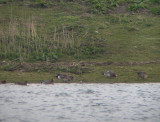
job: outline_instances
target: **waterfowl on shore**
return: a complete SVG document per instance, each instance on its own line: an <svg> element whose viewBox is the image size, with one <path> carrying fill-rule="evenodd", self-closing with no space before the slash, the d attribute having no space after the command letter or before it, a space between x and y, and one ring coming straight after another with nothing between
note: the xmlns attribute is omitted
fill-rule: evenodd
<svg viewBox="0 0 160 122"><path fill-rule="evenodd" d="M6 80L2 80L1 83L2 84L6 84Z"/></svg>
<svg viewBox="0 0 160 122"><path fill-rule="evenodd" d="M113 71L109 70L111 71L107 71L103 72L103 75L109 77L117 77L117 74Z"/></svg>
<svg viewBox="0 0 160 122"><path fill-rule="evenodd" d="M83 81L81 80L78 82L83 83Z"/></svg>
<svg viewBox="0 0 160 122"><path fill-rule="evenodd" d="M54 84L54 82L53 78L49 81L42 81L41 84Z"/></svg>
<svg viewBox="0 0 160 122"><path fill-rule="evenodd" d="M27 85L28 81L23 81L25 82L15 82L16 85Z"/></svg>
<svg viewBox="0 0 160 122"><path fill-rule="evenodd" d="M65 74L57 74L56 77L57 78L60 80L62 80L64 82L73 81L74 79L74 77L72 76L68 76Z"/></svg>
<svg viewBox="0 0 160 122"><path fill-rule="evenodd" d="M137 73L138 77L144 79L146 79L148 77L146 72L140 72L142 71L138 72Z"/></svg>

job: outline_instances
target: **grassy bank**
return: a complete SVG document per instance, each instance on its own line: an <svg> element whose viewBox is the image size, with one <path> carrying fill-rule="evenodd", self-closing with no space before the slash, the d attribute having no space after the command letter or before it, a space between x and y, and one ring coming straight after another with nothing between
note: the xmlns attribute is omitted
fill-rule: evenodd
<svg viewBox="0 0 160 122"><path fill-rule="evenodd" d="M160 62L160 5L159 0L144 0L140 1L134 0L129 1L123 0L111 0L107 1L103 0L76 0L78 1L70 0L52 1L46 0L46 2L40 0L35 2L31 1L20 1L0 0L0 71L1 69L0 80L7 79L10 83L16 80L27 80L30 82L38 82L42 79L50 79L50 77L54 77L56 73L66 73L75 76L75 82L82 80L85 82L159 82L159 75ZM107 70L114 70L119 76L115 79L109 79L104 77L101 73ZM150 77L147 80L137 79L136 71L146 71Z"/></svg>
<svg viewBox="0 0 160 122"><path fill-rule="evenodd" d="M159 79L160 79L159 70L160 64L155 62L153 63L149 63L143 64L135 63L131 64L129 63L125 64L119 63L107 64L109 63L85 62L81 62L75 66L72 65L76 63L75 62L73 63L62 63L45 65L40 63L41 64L24 64L18 67L18 65L14 71L13 72L13 66L11 69L4 71L0 71L0 80L4 80L5 79L9 82L22 81L26 81L26 80L31 83L39 83L44 80L49 80L52 78L54 79L56 83L62 82L55 77L57 73L63 73L65 74L74 76L74 83L80 83L81 80L85 83L137 83L160 82ZM115 78L108 78L101 74L108 70L113 70L119 75ZM146 79L142 79L137 77L137 71L143 71L147 72L148 76L148 78Z"/></svg>

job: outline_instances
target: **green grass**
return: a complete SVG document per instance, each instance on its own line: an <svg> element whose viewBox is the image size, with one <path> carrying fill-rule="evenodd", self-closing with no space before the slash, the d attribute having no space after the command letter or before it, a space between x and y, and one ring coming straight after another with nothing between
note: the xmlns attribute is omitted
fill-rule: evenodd
<svg viewBox="0 0 160 122"><path fill-rule="evenodd" d="M159 64L154 64L137 66L118 66L114 65L106 66L96 66L96 65L85 67L78 66L72 67L68 65L60 67L42 67L38 65L39 69L35 69L37 63L46 62L46 63L50 62L54 64L62 63L85 62L116 62L125 64L126 63L133 62L160 61L160 27L159 6L159 2L155 0L143 0L138 8L134 9L139 3L139 1L135 0L128 2L124 0L112 0L108 1L102 0L79 0L75 2L64 2L63 0L60 2L46 1L46 3L42 3L42 1L33 2L29 1L21 2L13 2L7 1L4 5L4 3L0 1L0 60L1 64L0 69L2 71L10 71L8 70L16 71L20 70L17 63L34 63L34 67L24 68L26 72L34 72L35 79L29 79L32 83L32 81L36 82L43 78L38 78L39 72L51 72L54 74L61 72L70 73L76 77L77 77L77 82L82 79L87 82L94 82L98 81L103 82L123 82L128 81L133 82L140 81L136 76L133 69L146 71L154 77L146 79L146 82L152 81L156 82L159 80L157 67L159 67ZM108 69L117 71L119 77L115 79L107 79L101 75L101 72ZM123 13L115 11L121 8L121 6L125 6L126 9ZM6 78L12 78L7 74L13 72L1 72ZM20 80L27 79L28 73L22 73L27 76L22 79L19 77L14 77ZM49 79L50 74L48 73L44 78ZM153 72L146 68L152 66ZM133 10L128 9L132 6ZM3 63L4 62L9 62L9 64ZM9 79L10 82L14 80Z"/></svg>
<svg viewBox="0 0 160 122"><path fill-rule="evenodd" d="M69 74L70 75L74 76L75 81L71 81L74 83L78 83L81 81L83 81L83 83L141 83L156 82L160 82L159 80L160 78L159 72L160 64L146 64L148 65L134 66L108 66L110 65L104 66L90 66L90 72L80 74L76 74L68 73L61 71L61 73ZM57 71L51 72L21 72L17 71L13 72L3 71L0 72L0 79L1 81L5 79L9 83L10 83L18 81L26 81L26 80L30 83L39 83L44 80L49 80L52 78L54 79L56 83L62 82L55 77L58 72L58 69ZM117 78L108 78L102 75L102 71L103 72L109 70L114 70L117 74L118 75ZM148 75L148 78L146 79L142 79L137 77L137 71L146 71Z"/></svg>
<svg viewBox="0 0 160 122"><path fill-rule="evenodd" d="M44 80L50 80L53 76L53 74L47 73L42 73L44 74L40 73L30 72L26 73L20 72L0 72L0 75L1 79L0 77L1 81L3 79L7 79L5 80L9 83L11 83L19 81L28 81L30 83L39 83Z"/></svg>

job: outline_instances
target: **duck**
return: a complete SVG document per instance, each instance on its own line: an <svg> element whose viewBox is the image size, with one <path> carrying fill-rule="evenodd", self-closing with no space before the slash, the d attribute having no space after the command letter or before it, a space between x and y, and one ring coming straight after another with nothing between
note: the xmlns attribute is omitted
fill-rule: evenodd
<svg viewBox="0 0 160 122"><path fill-rule="evenodd" d="M65 74L57 74L56 77L57 78L60 80L62 80L64 82L73 81L74 79L74 77L72 76L68 76Z"/></svg>
<svg viewBox="0 0 160 122"><path fill-rule="evenodd" d="M27 85L28 81L23 81L25 82L15 82L16 85Z"/></svg>
<svg viewBox="0 0 160 122"><path fill-rule="evenodd" d="M103 72L103 75L109 77L117 77L117 75L114 71L110 70L108 71Z"/></svg>
<svg viewBox="0 0 160 122"><path fill-rule="evenodd" d="M140 72L137 72L138 77L144 79L146 79L148 76L146 72L138 71Z"/></svg>
<svg viewBox="0 0 160 122"><path fill-rule="evenodd" d="M1 83L2 84L6 84L6 80L2 80Z"/></svg>
<svg viewBox="0 0 160 122"><path fill-rule="evenodd" d="M41 84L54 84L54 82L53 78L49 81L42 81Z"/></svg>
<svg viewBox="0 0 160 122"><path fill-rule="evenodd" d="M81 84L84 82L81 80L78 82Z"/></svg>

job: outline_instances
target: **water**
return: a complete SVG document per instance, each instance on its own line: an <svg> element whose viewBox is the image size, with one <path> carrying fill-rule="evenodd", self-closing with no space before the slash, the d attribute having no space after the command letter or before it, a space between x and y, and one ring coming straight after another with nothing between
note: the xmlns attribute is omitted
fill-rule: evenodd
<svg viewBox="0 0 160 122"><path fill-rule="evenodd" d="M53 85L30 84L27 86L21 86L12 84L8 84L0 85L0 122L160 122L160 83L140 84L79 84L62 84L58 83Z"/></svg>

